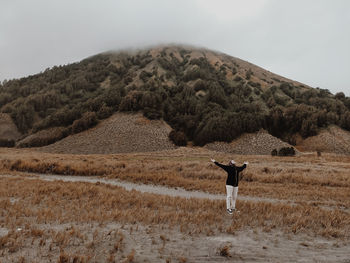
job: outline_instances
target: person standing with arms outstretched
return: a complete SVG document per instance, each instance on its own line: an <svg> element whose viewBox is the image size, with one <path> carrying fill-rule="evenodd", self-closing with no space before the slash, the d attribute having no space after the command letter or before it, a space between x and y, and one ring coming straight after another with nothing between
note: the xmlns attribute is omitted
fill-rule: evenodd
<svg viewBox="0 0 350 263"><path fill-rule="evenodd" d="M248 162L244 162L243 166L239 166L241 167L234 165L236 164L234 160L230 160L229 165L224 165L217 162L213 159L211 159L212 162L226 171L227 173L226 187L227 197L226 199L227 211L230 215L231 214L235 211L235 206L238 192L239 174L242 171L246 168L249 163Z"/></svg>

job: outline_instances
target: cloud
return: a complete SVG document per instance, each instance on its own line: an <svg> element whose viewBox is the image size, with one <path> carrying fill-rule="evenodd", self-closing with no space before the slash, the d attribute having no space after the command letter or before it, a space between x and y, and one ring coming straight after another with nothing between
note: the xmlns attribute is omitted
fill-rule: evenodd
<svg viewBox="0 0 350 263"><path fill-rule="evenodd" d="M350 38L347 27L350 23L350 16L346 13L350 8L350 1L342 0L279 1L275 0L180 0L176 1L164 0L103 0L99 1L87 0L31 0L1 0L0 5L0 80L38 73L48 67L78 61L88 56L108 50L168 43L183 43L202 46L220 51L249 61L276 73L310 85L329 89L333 92L344 91L350 96L350 87L348 79L350 64L350 56L349 52Z"/></svg>
<svg viewBox="0 0 350 263"><path fill-rule="evenodd" d="M213 17L220 22L226 23L230 23L234 22L239 23L243 23L247 20L254 17L259 16L262 12L264 8L269 1L267 0L248 0L244 1L236 0L218 0L214 1L208 0L195 0L198 9L204 12Z"/></svg>

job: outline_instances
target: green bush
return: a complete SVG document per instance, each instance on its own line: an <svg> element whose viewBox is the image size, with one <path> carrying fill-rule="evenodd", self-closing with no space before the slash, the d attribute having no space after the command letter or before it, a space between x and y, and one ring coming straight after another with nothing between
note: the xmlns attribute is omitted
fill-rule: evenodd
<svg viewBox="0 0 350 263"><path fill-rule="evenodd" d="M143 70L140 74L139 76L141 80L145 83L152 77L152 73L148 72Z"/></svg>
<svg viewBox="0 0 350 263"><path fill-rule="evenodd" d="M56 142L66 137L71 134L71 129L72 128L68 127L67 128L59 130L53 133L49 136L42 136L34 137L25 141L26 142L21 142L16 146L23 148L36 147L40 147L48 145Z"/></svg>
<svg viewBox="0 0 350 263"><path fill-rule="evenodd" d="M15 142L14 140L6 139L0 139L0 147L9 147L7 148L13 147L15 146Z"/></svg>
<svg viewBox="0 0 350 263"><path fill-rule="evenodd" d="M237 72L237 70L234 66L232 69L232 75L235 75Z"/></svg>
<svg viewBox="0 0 350 263"><path fill-rule="evenodd" d="M100 119L104 119L107 118L113 114L113 108L111 107L106 106L106 104L103 104L101 108L99 109L97 113L97 117Z"/></svg>
<svg viewBox="0 0 350 263"><path fill-rule="evenodd" d="M31 128L32 128L35 113L34 108L32 105L28 104L20 104L17 109L13 112L11 114L20 132L25 133Z"/></svg>
<svg viewBox="0 0 350 263"><path fill-rule="evenodd" d="M249 81L248 80L248 84L252 87L259 88L261 88L261 84L257 82Z"/></svg>
<svg viewBox="0 0 350 263"><path fill-rule="evenodd" d="M72 133L78 133L88 129L96 125L97 123L97 117L95 112L87 112L83 114L83 116L79 119L74 121L72 125Z"/></svg>
<svg viewBox="0 0 350 263"><path fill-rule="evenodd" d="M248 81L251 77L252 74L253 76L253 72L250 68L247 72L246 70L246 78Z"/></svg>
<svg viewBox="0 0 350 263"><path fill-rule="evenodd" d="M183 132L186 138L200 145L216 140L229 141L245 132L251 132L264 128L274 135L287 140L297 133L305 137L311 136L317 133L319 128L334 124L349 130L350 99L341 92L333 95L326 90L308 88L281 81L275 77L276 85L266 80L262 90L260 83L252 78L253 73L251 69L241 76L236 72L240 65L233 60L221 66L212 64L204 55L193 59L192 51L181 48L177 49L184 61L177 60L176 52L164 48L161 55L153 59L151 52L145 51L136 54L120 53L116 55L101 54L70 65L54 67L46 70L42 73L15 80L5 81L0 87L0 102L1 112L9 113L17 126L22 133L30 133L57 126L71 127L76 132L86 129L91 124L81 116L85 112L95 112L97 119L106 118L116 111L140 111L149 119L164 118L174 130ZM230 70L234 75L233 80L225 76ZM261 107L254 109L254 101L259 101ZM153 68L145 67L151 62L155 64ZM278 105L280 112L273 111ZM199 97L196 92L204 90ZM143 82L138 81L138 76Z"/></svg>
<svg viewBox="0 0 350 263"><path fill-rule="evenodd" d="M295 149L292 147L281 147L283 148L279 149L278 154L278 156L295 156Z"/></svg>
<svg viewBox="0 0 350 263"><path fill-rule="evenodd" d="M342 128L347 130L350 131L350 112L348 112L344 113L341 117L340 124Z"/></svg>
<svg viewBox="0 0 350 263"><path fill-rule="evenodd" d="M186 146L187 144L187 140L186 136L182 131L178 131L172 130L169 134L169 138L175 145L180 146Z"/></svg>
<svg viewBox="0 0 350 263"><path fill-rule="evenodd" d="M158 119L160 119L162 117L162 113L159 110L151 108L146 107L145 109L144 107L143 113L144 111L143 115L147 118L151 120Z"/></svg>
<svg viewBox="0 0 350 263"><path fill-rule="evenodd" d="M234 81L238 82L243 80L242 77L238 76L237 75L234 79Z"/></svg>

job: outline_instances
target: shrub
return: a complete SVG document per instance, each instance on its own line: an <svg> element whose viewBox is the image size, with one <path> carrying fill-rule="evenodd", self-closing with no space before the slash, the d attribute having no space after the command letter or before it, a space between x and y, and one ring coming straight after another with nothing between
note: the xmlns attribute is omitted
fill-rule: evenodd
<svg viewBox="0 0 350 263"><path fill-rule="evenodd" d="M243 89L243 95L244 97L248 97L252 92L252 90L249 86L245 86Z"/></svg>
<svg viewBox="0 0 350 263"><path fill-rule="evenodd" d="M277 149L273 149L271 152L272 157L273 156L277 156L278 152L277 153Z"/></svg>
<svg viewBox="0 0 350 263"><path fill-rule="evenodd" d="M234 76L237 72L237 70L234 66L232 69L232 73Z"/></svg>
<svg viewBox="0 0 350 263"><path fill-rule="evenodd" d="M261 84L257 82L249 81L248 80L248 84L252 87L261 88Z"/></svg>
<svg viewBox="0 0 350 263"><path fill-rule="evenodd" d="M305 138L310 137L308 136L313 136L317 134L317 119L315 120L309 119L305 119L302 121L302 125L300 130L300 134Z"/></svg>
<svg viewBox="0 0 350 263"><path fill-rule="evenodd" d="M137 111L141 109L140 101L141 102L143 94L143 92L139 91L130 91L121 101L119 108L120 111Z"/></svg>
<svg viewBox="0 0 350 263"><path fill-rule="evenodd" d="M295 156L295 149L292 147L283 147L279 150L278 155L281 156Z"/></svg>
<svg viewBox="0 0 350 263"><path fill-rule="evenodd" d="M12 101L12 97L11 94L7 93L5 93L1 92L0 97L0 107L4 105L5 105L11 101Z"/></svg>
<svg viewBox="0 0 350 263"><path fill-rule="evenodd" d="M82 131L86 130L96 125L97 123L97 117L95 112L87 112L83 114L83 116L79 119L74 121L72 125L72 132L74 133L78 133Z"/></svg>
<svg viewBox="0 0 350 263"><path fill-rule="evenodd" d="M223 247L219 248L219 255L223 257L231 257L230 253L229 252L229 247L230 246L226 245Z"/></svg>
<svg viewBox="0 0 350 263"><path fill-rule="evenodd" d="M350 113L349 111L347 112L341 116L340 125L342 128L350 131Z"/></svg>
<svg viewBox="0 0 350 263"><path fill-rule="evenodd" d="M343 92L339 92L335 94L335 98L339 100L344 100L345 98L345 94Z"/></svg>
<svg viewBox="0 0 350 263"><path fill-rule="evenodd" d="M251 69L250 68L247 72L246 70L246 78L248 81L251 77L252 74L253 76L253 73Z"/></svg>
<svg viewBox="0 0 350 263"><path fill-rule="evenodd" d="M287 106L286 105L288 101L289 100L285 97L279 96L275 94L274 97L274 101L275 99L276 104L283 106Z"/></svg>
<svg viewBox="0 0 350 263"><path fill-rule="evenodd" d="M174 142L175 145L180 146L186 146L187 144L187 140L186 136L182 131L178 131L172 130L169 134L169 139Z"/></svg>
<svg viewBox="0 0 350 263"><path fill-rule="evenodd" d="M0 139L0 147L13 147L15 146L15 142L14 140L6 139Z"/></svg>
<svg viewBox="0 0 350 263"><path fill-rule="evenodd" d="M207 82L206 82L202 80L198 80L194 85L194 90L197 91L202 90L206 90L207 88Z"/></svg>
<svg viewBox="0 0 350 263"><path fill-rule="evenodd" d="M44 146L49 145L66 137L71 134L71 130L68 126L68 128L52 128L57 130L55 131L51 130L50 134L40 132L35 136L30 136L17 144L17 147L23 148L32 147L40 147Z"/></svg>
<svg viewBox="0 0 350 263"><path fill-rule="evenodd" d="M33 106L28 104L22 104L20 105L19 105L15 112L11 113L14 115L14 119L15 123L20 131L20 132L24 133L28 131L32 126L34 120L34 116L35 114Z"/></svg>
<svg viewBox="0 0 350 263"><path fill-rule="evenodd" d="M148 72L143 70L140 74L139 76L141 80L145 83L152 77L152 73Z"/></svg>
<svg viewBox="0 0 350 263"><path fill-rule="evenodd" d="M107 105L105 104L104 103L97 113L97 115L99 119L103 119L107 118L112 115L113 111L112 107L105 106Z"/></svg>
<svg viewBox="0 0 350 263"><path fill-rule="evenodd" d="M234 81L236 81L237 82L242 80L242 77L238 76L237 75L234 79Z"/></svg>
<svg viewBox="0 0 350 263"><path fill-rule="evenodd" d="M208 69L196 67L186 72L186 73L183 77L183 81L187 82L192 80L201 79L207 80L210 79L210 72Z"/></svg>
<svg viewBox="0 0 350 263"><path fill-rule="evenodd" d="M162 117L162 113L159 111L155 109L146 107L144 110L144 111L143 115L147 118L151 120L158 119L160 119Z"/></svg>

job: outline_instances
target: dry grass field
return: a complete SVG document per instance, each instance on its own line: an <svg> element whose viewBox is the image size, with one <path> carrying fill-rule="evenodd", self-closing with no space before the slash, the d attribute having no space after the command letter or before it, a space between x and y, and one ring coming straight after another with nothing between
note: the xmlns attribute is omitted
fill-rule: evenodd
<svg viewBox="0 0 350 263"><path fill-rule="evenodd" d="M102 155L83 155L51 154L26 150L0 148L0 262L218 262L227 261L294 262L299 260L325 262L347 262L350 248L350 156L305 154L294 157L247 156L218 153L199 148L184 148L168 151L145 153ZM253 199L239 199L236 207L241 211L231 216L226 214L224 200L215 200L177 197L160 194L143 193L104 183L49 181L42 180L35 174L54 174L70 176L79 175L147 184L207 192L213 194L224 194L226 173L208 161L213 158L220 162L227 162L233 158L239 163L250 161L240 185L238 197L249 197Z"/></svg>

